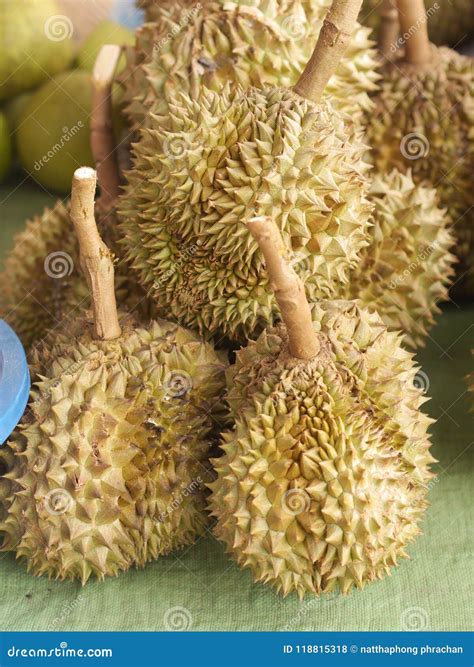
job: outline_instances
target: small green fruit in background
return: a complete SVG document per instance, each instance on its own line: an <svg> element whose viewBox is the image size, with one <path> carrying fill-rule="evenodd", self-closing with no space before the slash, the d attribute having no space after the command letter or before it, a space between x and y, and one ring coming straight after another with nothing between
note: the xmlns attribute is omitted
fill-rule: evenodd
<svg viewBox="0 0 474 667"><path fill-rule="evenodd" d="M78 53L77 59L79 68L92 72L96 58L102 46L106 44L131 45L135 44L135 37L133 32L126 28L112 21L103 21L95 28L82 45ZM122 55L117 68L117 73L121 72L125 66L125 57Z"/></svg>
<svg viewBox="0 0 474 667"><path fill-rule="evenodd" d="M56 3L50 0L0 0L0 42L1 46L0 57L0 100L8 99L21 92L30 89L48 78L66 69L73 60L71 37L73 27L69 18L61 14Z"/></svg>
<svg viewBox="0 0 474 667"><path fill-rule="evenodd" d="M17 145L20 161L24 169L30 173L34 179L50 190L68 193L74 170L80 165L94 165L90 147L90 116L92 91L89 73L77 70L61 74L46 84L33 94L23 113L17 133Z"/></svg>
<svg viewBox="0 0 474 667"><path fill-rule="evenodd" d="M17 95L6 103L2 110L7 119L10 130L13 136L17 130L24 112L32 96L32 92L28 91Z"/></svg>
<svg viewBox="0 0 474 667"><path fill-rule="evenodd" d="M0 112L0 182L2 182L10 170L12 159L12 146L10 130L5 114Z"/></svg>

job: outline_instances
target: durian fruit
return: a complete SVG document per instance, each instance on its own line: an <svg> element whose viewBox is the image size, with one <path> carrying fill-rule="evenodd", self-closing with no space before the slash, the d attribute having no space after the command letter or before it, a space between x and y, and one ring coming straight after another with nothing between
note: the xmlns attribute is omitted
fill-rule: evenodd
<svg viewBox="0 0 474 667"><path fill-rule="evenodd" d="M46 207L42 213L27 221L24 230L16 235L13 246L6 258L4 268L0 275L0 317L11 325L26 348L30 349L43 340L51 329L57 329L65 318L78 315L80 311L90 306L89 294L86 286L79 277L79 258L77 238L72 234L68 203L58 201L52 208ZM144 319L154 316L155 308L143 289L130 278L129 270L124 260L117 257L115 279L118 300L130 311L136 311L137 315ZM101 232L112 247L117 247L108 239L115 236L111 216L107 220L99 214Z"/></svg>
<svg viewBox="0 0 474 667"><path fill-rule="evenodd" d="M424 8L422 0L398 0L401 33L410 35L404 51L392 62L387 62L382 69L383 78L380 91L375 97L376 109L367 133L367 139L373 149L372 154L377 171L384 172L396 167L404 172L411 168L415 183L427 181L438 190L442 206L446 208L453 221L453 227L457 238L456 251L460 260L459 277L468 292L474 293L474 192L471 181L474 164L474 61L446 48L437 48L429 43L424 20ZM412 25L418 25L417 31L413 31Z"/></svg>
<svg viewBox="0 0 474 667"><path fill-rule="evenodd" d="M418 524L426 507L427 484L432 477L427 429L431 421L419 408L426 400L414 383L417 369L410 354L403 349L399 335L388 331L378 316L352 301L322 301L314 304L312 314L305 297L304 287L293 270L276 225L263 217L248 222L263 252L271 284L276 293L284 322L263 332L259 339L240 351L229 378L229 400L236 427L223 435L223 456L214 461L218 479L211 484L210 506L216 521L214 532L240 566L250 569L255 580L270 583L285 596L294 590L301 598L307 593L319 594L339 588L344 594L382 577L406 555L405 549L419 532Z"/></svg>
<svg viewBox="0 0 474 667"><path fill-rule="evenodd" d="M474 14L471 0L426 0L424 2L431 40L438 45L447 45L455 47L467 41L474 35ZM384 0L364 0L360 21L377 30L380 24L380 8L384 5Z"/></svg>
<svg viewBox="0 0 474 667"><path fill-rule="evenodd" d="M369 197L374 206L373 225L370 229L370 243L362 251L360 261L350 275L349 282L341 288L339 298L360 299L365 306L378 312L386 326L392 330L401 330L405 333L404 342L411 347L424 346L427 334L434 322L434 315L440 312L438 304L448 299L448 291L454 272L455 257L450 251L454 243L450 219L445 210L439 207L437 193L434 188L415 185L410 173L403 174L395 169L386 175L374 174Z"/></svg>
<svg viewBox="0 0 474 667"><path fill-rule="evenodd" d="M174 9L179 12L183 9L195 5L194 0L136 0L136 5L145 12L145 19L148 23L158 19L163 8L169 10ZM203 4L209 0L204 0Z"/></svg>
<svg viewBox="0 0 474 667"><path fill-rule="evenodd" d="M330 4L330 0L286 0L282 2L263 0L241 0L237 2L211 1L198 4L178 3L147 3L149 22L137 31L135 47L127 47L128 66L122 76L125 91L126 111L133 128L148 123L150 110L159 115L161 123L166 125L176 91L187 93L195 100L203 85L219 94L226 81L244 87L287 86L294 85L309 58ZM347 112L351 120L360 124L371 109L369 94L375 90L377 78L375 52L368 37L369 30L356 23L353 37L344 56L329 81L325 94L338 110Z"/></svg>
<svg viewBox="0 0 474 667"><path fill-rule="evenodd" d="M206 529L205 483L209 478L208 454L223 409L220 397L225 384L225 361L213 349L190 332L163 320L154 321L144 329L131 317L116 312L112 259L106 245L99 238L94 218L95 171L83 167L74 173L71 214L80 242L80 260L91 290L94 318L82 317L46 342L37 353L46 368L34 387L26 417L8 445L14 456L13 466L9 462L9 471L0 481L1 490L10 485L4 503L9 513L0 525L4 551L15 551L17 556L27 561L29 572L61 579L79 579L84 583L92 576L102 579L190 544Z"/></svg>
<svg viewBox="0 0 474 667"><path fill-rule="evenodd" d="M78 281L74 267L78 267L77 258L77 241L70 232L70 226L68 206L59 201L51 208L46 208L41 215L35 216L26 223L25 229L15 237L14 244L5 261L4 269L0 275L0 283L2 287L0 295L0 317L8 322L17 333L25 347L29 348L34 342L42 339L49 329L54 327L61 321L65 314L73 312L75 308L87 303L87 290L82 281Z"/></svg>
<svg viewBox="0 0 474 667"><path fill-rule="evenodd" d="M72 234L68 202L57 201L53 208L45 208L43 212L27 221L24 229L16 236L13 247L6 258L4 269L0 274L0 316L12 326L27 349L43 340L49 330L58 328L66 316L75 316L90 305L89 294L85 284L79 277L79 250L76 236ZM96 211L103 237L116 256L116 291L120 302L144 318L154 315L154 310L144 291L130 280L128 267L120 257L121 253L118 243L117 222L113 206L119 190L119 186L112 128L109 121L111 117L111 85L114 71L121 49L115 46L106 46L99 54L93 76L93 109L91 124L93 153L98 170L101 195L97 203Z"/></svg>
<svg viewBox="0 0 474 667"><path fill-rule="evenodd" d="M352 16L345 16L346 2L337 1L329 14L314 53L294 89L270 87L248 90L227 86L218 93L202 88L197 100L181 94L173 105L170 130L158 126L143 130L140 142L135 146L133 168L128 174L128 183L118 205L127 259L137 272L139 282L168 315L206 336L244 341L272 322L277 311L275 299L268 287L260 253L245 224L256 212L272 215L296 257L298 274L305 280L310 299L331 297L358 261L361 250L367 243L371 207L366 197L369 186L363 145L354 129L345 127L342 117L326 102L320 102L321 94L351 34L357 12L352 6ZM329 32L342 29L337 48L325 45Z"/></svg>

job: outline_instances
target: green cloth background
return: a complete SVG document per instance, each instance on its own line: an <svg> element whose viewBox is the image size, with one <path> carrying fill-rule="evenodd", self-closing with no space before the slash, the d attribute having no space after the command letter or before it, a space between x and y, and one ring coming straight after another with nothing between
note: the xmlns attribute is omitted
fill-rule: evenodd
<svg viewBox="0 0 474 667"><path fill-rule="evenodd" d="M433 330L427 348L417 355L423 371L419 380L429 386L428 393L432 398L425 408L438 420L432 429L434 455L440 462L433 467L438 476L430 491L431 506L422 525L424 534L408 549L412 560L404 560L388 577L346 597L334 594L319 598L307 598L301 603L293 594L284 600L268 586L252 583L249 572L240 570L225 554L222 545L208 535L183 552L159 560L138 571L132 571L101 583L93 582L83 588L78 584L50 581L27 574L24 564L17 563L11 555L0 554L0 630L164 630L182 624L190 630L331 630L335 631L352 630L394 631L408 629L447 630L471 630L473 614L472 595L473 591L472 534L474 421L469 412L469 401L474 407L474 397L468 397L464 376L473 368L469 349L474 347L474 304L449 305ZM53 199L27 184L9 196L11 188L0 188L0 264L16 229L20 229L26 217Z"/></svg>

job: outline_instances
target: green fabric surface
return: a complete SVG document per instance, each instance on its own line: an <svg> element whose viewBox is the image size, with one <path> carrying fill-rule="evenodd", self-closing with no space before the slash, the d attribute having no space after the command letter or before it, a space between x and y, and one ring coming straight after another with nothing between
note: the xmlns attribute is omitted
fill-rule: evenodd
<svg viewBox="0 0 474 667"><path fill-rule="evenodd" d="M422 525L423 535L408 549L412 560L404 560L391 576L344 597L336 594L299 601L293 594L284 600L268 586L252 583L249 572L240 570L224 553L224 548L209 534L184 551L149 564L145 569L126 573L102 583L92 582L82 588L80 584L50 581L27 574L25 566L9 554L0 556L0 630L162 630L183 626L190 630L334 630L468 630L472 628L473 609L472 520L473 493L472 476L474 423L468 404L474 405L474 397L467 394L464 376L473 367L469 349L474 347L474 304L448 305L431 335L427 348L416 356L422 367L419 379L432 399L426 406L427 411L439 421L432 427L434 456L440 461L433 467L437 475L430 492L431 505ZM29 187L11 195L1 209L0 263L14 229L21 229L21 221L35 209L39 211L48 198ZM0 193L0 203L6 195L5 187Z"/></svg>

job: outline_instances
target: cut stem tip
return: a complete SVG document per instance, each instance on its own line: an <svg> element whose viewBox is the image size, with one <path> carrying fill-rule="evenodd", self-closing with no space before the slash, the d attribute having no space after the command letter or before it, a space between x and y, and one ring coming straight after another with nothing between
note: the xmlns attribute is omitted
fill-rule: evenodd
<svg viewBox="0 0 474 667"><path fill-rule="evenodd" d="M82 167L73 172L70 214L78 239L80 248L80 265L86 277L91 296L94 318L94 337L103 340L118 338L121 334L118 318L114 286L114 275L113 258L111 253L99 235L94 215L96 180L96 173L94 169L87 167Z"/></svg>

